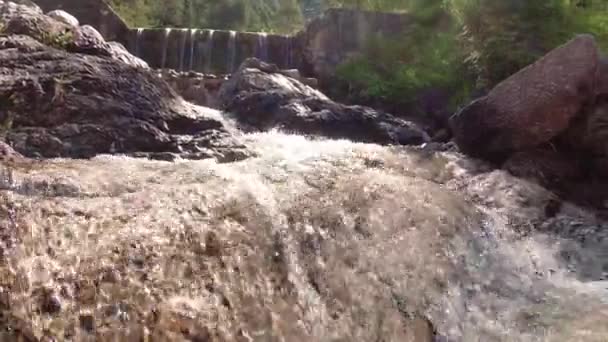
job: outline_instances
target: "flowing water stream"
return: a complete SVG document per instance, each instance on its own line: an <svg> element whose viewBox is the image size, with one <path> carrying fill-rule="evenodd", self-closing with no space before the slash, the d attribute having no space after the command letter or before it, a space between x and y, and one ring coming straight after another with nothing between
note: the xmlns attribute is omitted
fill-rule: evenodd
<svg viewBox="0 0 608 342"><path fill-rule="evenodd" d="M245 336L254 341L415 341L416 317L426 317L436 329L435 341L607 341L608 292L602 269L608 269L606 224L582 209L566 204L555 218L544 218L544 206L552 195L541 188L453 153L428 151L420 148L391 148L339 140L312 140L298 136L272 132L243 136L244 141L258 156L240 162L219 164L213 161L158 162L103 155L89 161L57 160L13 171L2 192L3 208L12 207L16 238L3 264L25 285L11 294L16 311L36 317L35 324L63 331L74 313L86 308L92 310L105 328L116 331L145 318L154 306L166 331L176 322L199 322L228 342ZM80 288L57 315L36 314L36 292L40 287L72 290L76 282ZM117 280L99 283L93 298L86 295L88 279L101 279L110 271Z"/></svg>

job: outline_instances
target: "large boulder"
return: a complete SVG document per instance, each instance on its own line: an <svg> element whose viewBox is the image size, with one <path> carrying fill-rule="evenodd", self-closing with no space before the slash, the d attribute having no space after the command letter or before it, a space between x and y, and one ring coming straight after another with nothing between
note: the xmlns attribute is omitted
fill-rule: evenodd
<svg viewBox="0 0 608 342"><path fill-rule="evenodd" d="M47 16L74 27L78 27L79 25L78 19L76 18L72 15L65 11L61 10L54 10L47 13Z"/></svg>
<svg viewBox="0 0 608 342"><path fill-rule="evenodd" d="M69 43L62 49L58 46L49 46L49 41L39 37L22 34L11 34L0 37L0 123L7 128L6 139L16 151L28 157L61 157L86 158L105 153L132 154L167 159L176 156L199 159L214 157L220 160L234 160L248 156L244 148L232 135L225 126L219 112L187 103L180 97L162 80L150 71L123 62L105 53L95 54L95 50L88 50L89 54L69 52ZM49 27L65 25L47 16L22 9L33 20L20 23L34 22ZM18 13L10 19L11 24L20 22ZM25 29L24 32L38 32Z"/></svg>
<svg viewBox="0 0 608 342"><path fill-rule="evenodd" d="M568 128L581 109L593 100L595 93L595 86L599 71L599 53L594 37L585 34L577 36L562 46L550 52L542 58L500 83L486 96L475 101L450 118L450 125L453 131L455 141L463 152L477 157L490 158L500 157L515 151L532 148L550 140Z"/></svg>
<svg viewBox="0 0 608 342"><path fill-rule="evenodd" d="M39 8L0 1L0 22L3 26L3 34L26 35L46 45L72 52L83 53L98 56L104 56L139 67L148 68L147 63L129 53L121 44L114 42L106 42L100 33L90 25L76 26L68 24L63 20L58 20L42 13Z"/></svg>
<svg viewBox="0 0 608 342"><path fill-rule="evenodd" d="M599 66L599 77L596 89L596 95L604 97L608 97L608 57L605 56L600 59Z"/></svg>
<svg viewBox="0 0 608 342"><path fill-rule="evenodd" d="M251 131L277 129L309 135L348 139L356 141L385 144L419 144L429 141L428 135L414 124L391 115L361 106L348 106L334 102L320 92L280 72L277 67L252 58L245 61L231 79L223 84L219 94L222 109L232 114L241 125L242 129Z"/></svg>

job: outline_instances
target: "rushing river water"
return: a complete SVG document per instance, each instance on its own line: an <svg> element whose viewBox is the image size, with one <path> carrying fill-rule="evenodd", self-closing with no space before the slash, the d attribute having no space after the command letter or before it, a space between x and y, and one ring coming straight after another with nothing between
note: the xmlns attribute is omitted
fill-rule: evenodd
<svg viewBox="0 0 608 342"><path fill-rule="evenodd" d="M22 317L34 317L32 329L74 339L82 333L77 322L83 311L93 313L97 335L131 331L178 333L203 329L220 341L416 341L433 329L437 341L606 341L608 334L608 285L603 283L608 263L605 224L586 211L565 203L555 218L545 218L545 207L553 198L548 191L450 152L429 152L423 148L392 148L341 141L314 140L274 132L244 136L256 157L241 162L220 164L213 161L163 162L104 156L87 161L55 160L14 168L4 182L2 227L4 283L10 284L11 312ZM40 313L40 296L54 296L60 307L51 314ZM433 322L426 329L420 318Z"/></svg>

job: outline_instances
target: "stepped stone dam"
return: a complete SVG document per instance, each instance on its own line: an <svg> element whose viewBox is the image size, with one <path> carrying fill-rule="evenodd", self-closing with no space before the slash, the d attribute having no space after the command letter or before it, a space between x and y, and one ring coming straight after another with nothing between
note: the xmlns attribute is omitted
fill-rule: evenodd
<svg viewBox="0 0 608 342"><path fill-rule="evenodd" d="M199 28L131 28L102 0L34 0L43 10L48 11L60 8L76 16L82 24L88 24L98 29L105 39L121 42L130 52L146 61L153 68L219 74L230 74L247 58L256 57L285 69L298 69L306 76L322 78L332 75L337 65L363 51L371 38L378 37L387 38L406 33L412 21L409 15L402 14L371 12L346 9L330 9L320 16L312 20L298 33L291 35L284 35Z"/></svg>
<svg viewBox="0 0 608 342"><path fill-rule="evenodd" d="M260 33L254 33L207 29L148 29L140 28L131 30L127 46L132 53L143 59L153 68L166 69L172 69L180 71L194 71L208 73L232 73L243 60L249 57L255 57L278 65L283 68L291 68L297 65L294 59L293 37Z"/></svg>

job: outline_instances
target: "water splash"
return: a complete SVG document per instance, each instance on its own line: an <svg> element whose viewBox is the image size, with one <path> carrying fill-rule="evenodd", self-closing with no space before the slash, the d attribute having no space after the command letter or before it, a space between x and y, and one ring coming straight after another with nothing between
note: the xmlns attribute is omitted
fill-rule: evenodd
<svg viewBox="0 0 608 342"><path fill-rule="evenodd" d="M229 31L228 50L228 72L231 73L235 71L236 65L236 31Z"/></svg>
<svg viewBox="0 0 608 342"><path fill-rule="evenodd" d="M165 28L165 32L163 40L162 53L160 69L165 69L167 60L167 53L169 38L169 36L171 32L171 28Z"/></svg>
<svg viewBox="0 0 608 342"><path fill-rule="evenodd" d="M212 62L213 46L213 42L214 30L207 30L208 34L205 51L204 72L206 73L210 73L211 71Z"/></svg>
<svg viewBox="0 0 608 342"><path fill-rule="evenodd" d="M196 29L190 29L190 47L189 66L189 70L194 70L194 60L195 44L195 40L196 34L198 30Z"/></svg>
<svg viewBox="0 0 608 342"><path fill-rule="evenodd" d="M267 33L263 32L257 35L257 51L256 55L260 60L268 62L268 46L267 42L268 40Z"/></svg>
<svg viewBox="0 0 608 342"><path fill-rule="evenodd" d="M209 277L220 279L225 298L259 298L259 301L236 301L232 308L237 316L249 314L253 308L266 316L275 315L277 323L307 338L294 338L276 329L284 341L330 340L332 336L352 336L351 341L408 341L394 334L411 327L406 315L425 314L442 336L435 341L606 341L608 306L602 300L608 291L579 280L568 265L559 260L565 244L576 243L544 229L522 236L513 230L520 218L544 217L545 192L500 170L479 174L477 162L452 153L440 153L430 156L416 148L394 149L371 144L358 144L343 140L321 140L270 132L243 136L243 141L257 156L237 163L217 163L209 160L164 162L105 155L88 160L50 160L40 169L17 170L9 183L34 184L71 185L82 195L78 199L35 191L24 196L10 189L15 208L26 208L18 213L29 229L19 240L23 248L7 254L8 264L35 289L64 282L64 269L87 270L73 273L76 281L89 283L112 267L120 270L126 301L160 283L168 304L179 298L195 297L178 303L198 318L217 309L217 300L208 289L207 277L192 277L192 265L203 265ZM605 229L589 230L591 218L570 208L557 215L559 223L589 231L587 241L602 241ZM8 291L14 312L29 312L39 298L30 295L31 288ZM226 264L201 259L201 240L216 236ZM140 256L153 283L144 287L140 282L141 264L132 262ZM275 322L242 321L246 328L272 330ZM290 291L276 291L274 286L257 286L276 283L278 271L289 283ZM269 303L293 302L296 311L279 311L269 308ZM116 298L97 295L95 305L104 311ZM141 306L160 306L157 296L141 296ZM63 299L68 307L83 305L79 295ZM62 320L70 319L71 312L63 309L55 315ZM32 206L51 209L52 221ZM325 324L338 303L341 314ZM604 264L606 255L585 262ZM223 328L221 318L210 317L211 323ZM37 320L44 318L37 310L29 314ZM64 229L48 229L51 223Z"/></svg>

